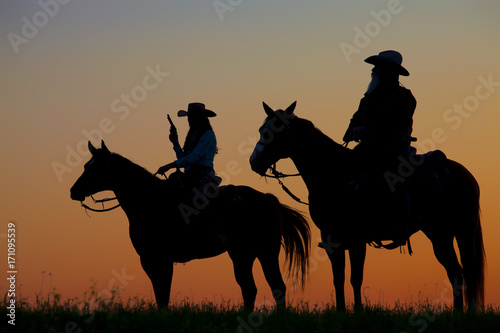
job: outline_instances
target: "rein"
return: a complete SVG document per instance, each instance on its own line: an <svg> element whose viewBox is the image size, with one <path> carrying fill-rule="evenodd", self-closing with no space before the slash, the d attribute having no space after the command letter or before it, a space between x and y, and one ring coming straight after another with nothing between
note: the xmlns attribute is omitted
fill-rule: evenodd
<svg viewBox="0 0 500 333"><path fill-rule="evenodd" d="M264 176L267 177L277 179L279 184L281 185L283 189L291 198L300 203L307 205L309 205L309 203L301 201L301 199L299 198L290 191L284 184L281 180L281 178L293 177L300 176L300 173L292 174L284 174L276 170L276 163L275 162L270 168L272 175L265 174Z"/></svg>
<svg viewBox="0 0 500 333"><path fill-rule="evenodd" d="M113 210L121 206L120 205L119 203L116 205L112 207L108 208L104 208L104 202L112 201L113 200L117 200L117 198L116 197L112 198L99 199L97 200L91 195L92 200L93 198L94 203L101 203L103 207L103 209L95 209L90 207L82 202L81 201L81 206L85 208L87 211L87 209L94 212L105 212Z"/></svg>

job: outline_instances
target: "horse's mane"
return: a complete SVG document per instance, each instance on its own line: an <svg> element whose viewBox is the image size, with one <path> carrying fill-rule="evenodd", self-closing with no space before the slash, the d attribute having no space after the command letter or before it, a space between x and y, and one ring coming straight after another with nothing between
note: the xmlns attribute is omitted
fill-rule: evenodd
<svg viewBox="0 0 500 333"><path fill-rule="evenodd" d="M323 158L323 163L327 163L328 167L331 172L337 171L343 173L352 172L353 168L353 151L336 142L314 125L312 121L297 117L293 122L294 132L299 133L306 133L305 136L309 138L307 141L308 143L307 150L315 156ZM300 137L298 133L297 136Z"/></svg>
<svg viewBox="0 0 500 333"><path fill-rule="evenodd" d="M297 116L291 121L294 123L294 127L299 129L301 132L313 134L315 138L318 142L316 147L309 147L315 150L319 148L326 151L331 150L336 152L343 153L350 152L351 150L344 147L336 142L324 133L309 120ZM275 115L270 115L264 120L263 125L264 125ZM286 111L281 110L275 110L282 114Z"/></svg>
<svg viewBox="0 0 500 333"><path fill-rule="evenodd" d="M137 164L117 153L111 153L111 157L119 166L120 171L127 177L132 177L130 176L136 177L138 181L150 181L155 179L161 182L161 179L154 177L152 173L145 168Z"/></svg>
<svg viewBox="0 0 500 333"><path fill-rule="evenodd" d="M315 146L309 149L320 149L323 154L326 152L330 152L338 154L348 154L351 150L344 147L336 142L327 135L322 132L319 128L314 125L312 121L302 118L296 117L294 125L297 131L304 133L308 133L314 137Z"/></svg>
<svg viewBox="0 0 500 333"><path fill-rule="evenodd" d="M301 130L308 131L309 133L313 133L318 140L320 145L326 145L329 147L337 147L339 144L335 142L335 141L325 134L309 120L297 117L297 123L301 128Z"/></svg>

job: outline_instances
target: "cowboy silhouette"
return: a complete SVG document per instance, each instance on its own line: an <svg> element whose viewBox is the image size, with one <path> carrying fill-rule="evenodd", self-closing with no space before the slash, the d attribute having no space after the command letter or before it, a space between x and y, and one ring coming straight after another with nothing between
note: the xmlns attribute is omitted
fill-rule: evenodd
<svg viewBox="0 0 500 333"><path fill-rule="evenodd" d="M402 86L399 82L399 75L409 76L409 72L402 65L402 55L395 51L383 51L378 54L367 58L365 62L374 65L372 72L372 79L364 96L361 100L358 109L353 116L343 138L344 143L352 141L360 142L355 148L361 161L359 161L365 172L379 173L387 169L392 162L400 155L406 156L409 154L410 144L413 139L411 135L413 122L412 118L416 107L416 100L409 89Z"/></svg>
<svg viewBox="0 0 500 333"><path fill-rule="evenodd" d="M408 187L406 182L396 190L390 188L382 176L388 171L396 171L398 164L398 157L407 159L413 149L409 144L417 139L411 137L413 121L413 116L416 106L416 100L409 89L402 86L399 82L399 76L409 76L409 72L402 66L402 57L399 52L388 50L367 58L365 62L374 65L372 72L372 79L363 98L361 99L358 109L353 116L343 138L345 143L352 141L360 142L354 149L356 166L360 172L349 184L349 188L353 193L365 192L364 196L370 200L385 200L381 198L391 198L394 207L390 213L395 221L401 220L394 226L399 235L389 249L404 244L409 235L407 227L411 217ZM378 199L373 198L378 195ZM379 241L379 246L383 246Z"/></svg>
<svg viewBox="0 0 500 333"><path fill-rule="evenodd" d="M178 111L178 117L187 117L189 124L189 128L184 145L181 149L178 139L177 131L171 128L169 139L173 144L173 148L176 154L177 160L159 168L156 174L163 174L173 168L184 168L185 172L183 179L190 188L196 188L202 193L206 192L208 184L218 186L222 180L214 174L214 158L217 151L217 143L215 134L208 118L216 116L216 112L206 109L204 103L189 103L187 111L183 110Z"/></svg>

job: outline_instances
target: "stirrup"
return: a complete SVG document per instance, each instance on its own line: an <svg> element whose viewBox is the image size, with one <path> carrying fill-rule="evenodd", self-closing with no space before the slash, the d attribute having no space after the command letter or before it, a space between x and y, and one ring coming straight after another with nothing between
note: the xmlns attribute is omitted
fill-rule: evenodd
<svg viewBox="0 0 500 333"><path fill-rule="evenodd" d="M378 249L379 248L383 248L389 250L391 250L407 245L409 255L412 255L413 252L411 247L410 238L405 239L407 240L393 240L392 243L385 245L380 241L373 241L369 243L372 246Z"/></svg>
<svg viewBox="0 0 500 333"><path fill-rule="evenodd" d="M386 245L385 245L380 241L374 241L369 244L373 246L376 248L382 248L390 250L394 249L398 247L403 246L406 244L406 239L405 241L399 240L398 241L394 240L392 242Z"/></svg>

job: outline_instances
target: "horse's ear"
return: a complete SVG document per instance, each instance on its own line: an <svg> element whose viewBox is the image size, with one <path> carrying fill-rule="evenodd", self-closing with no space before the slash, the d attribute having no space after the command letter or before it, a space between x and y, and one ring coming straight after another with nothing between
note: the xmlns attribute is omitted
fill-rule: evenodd
<svg viewBox="0 0 500 333"><path fill-rule="evenodd" d="M273 117L274 111L274 110L269 107L265 102L263 102L263 106L265 111L267 115L271 117L272 115Z"/></svg>
<svg viewBox="0 0 500 333"><path fill-rule="evenodd" d="M109 149L107 148L103 140L101 140L101 148L104 152L109 153L110 153Z"/></svg>
<svg viewBox="0 0 500 333"><path fill-rule="evenodd" d="M293 113L296 106L297 101L296 101L292 103L285 111L287 114L291 114Z"/></svg>
<svg viewBox="0 0 500 333"><path fill-rule="evenodd" d="M92 144L91 141L88 141L88 148L91 154L94 155L97 150Z"/></svg>

